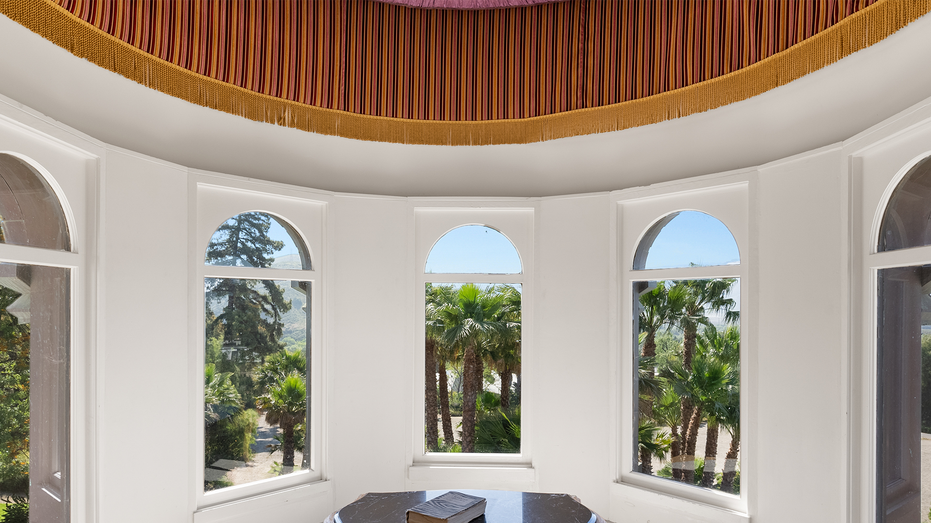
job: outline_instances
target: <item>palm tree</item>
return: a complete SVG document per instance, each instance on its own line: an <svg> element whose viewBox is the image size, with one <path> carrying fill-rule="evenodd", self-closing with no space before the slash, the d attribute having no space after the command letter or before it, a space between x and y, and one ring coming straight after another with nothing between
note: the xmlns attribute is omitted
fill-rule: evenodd
<svg viewBox="0 0 931 523"><path fill-rule="evenodd" d="M265 412L266 420L271 424L278 424L284 433L282 465L286 467L294 467L295 446L294 435L296 425L305 421L307 413L307 396L304 378L296 373L292 373L274 386L268 388L265 393L256 399L257 407Z"/></svg>
<svg viewBox="0 0 931 523"><path fill-rule="evenodd" d="M496 286L494 291L502 294L504 301L496 320L502 322L504 328L493 333L487 340L485 354L488 365L493 368L499 376L501 383L500 405L502 409L510 409L510 392L513 374L521 374L521 294L513 287L506 285Z"/></svg>
<svg viewBox="0 0 931 523"><path fill-rule="evenodd" d="M681 399L670 386L669 388L662 389L661 393L656 395L652 418L657 425L670 427L670 451L673 461L673 473L675 478L680 465L678 460L681 453L681 439L678 433L678 425L681 414Z"/></svg>
<svg viewBox="0 0 931 523"><path fill-rule="evenodd" d="M426 448L433 451L438 450L438 433L435 421L438 401L443 428L444 443L448 446L452 446L454 439L451 418L447 370L447 365L457 359L456 348L443 343L444 324L438 312L440 308L453 303L457 294L452 285L435 285L427 282L426 293L425 324L425 402Z"/></svg>
<svg viewBox="0 0 931 523"><path fill-rule="evenodd" d="M667 287L666 282L660 281L654 288L642 293L639 297L640 311L638 315L639 330L642 346L641 361L653 362L656 355L656 334L664 327L668 327L670 323L684 306L686 294L683 288L677 286ZM652 415L653 403L653 392L649 387L641 393L640 410L641 418L650 419ZM640 452L641 473L652 474L652 460L651 451L648 446L640 446ZM637 366L641 369L640 380L652 380L655 375L655 368L652 363L645 368L642 364Z"/></svg>
<svg viewBox="0 0 931 523"><path fill-rule="evenodd" d="M503 303L503 296L498 293L484 291L472 283L460 287L455 303L442 306L437 312L445 327L443 338L443 343L461 348L463 364L463 399L462 452L474 452L475 435L476 403L478 394L482 388L483 373L482 346L484 339L489 335L504 328L503 322L497 320L496 316Z"/></svg>
<svg viewBox="0 0 931 523"><path fill-rule="evenodd" d="M732 404L736 404L739 411L739 358L740 332L736 326L727 326L722 332L710 324L699 335L697 341L697 352L704 357L713 359L721 364L727 365L729 369L725 385L715 391L710 391L703 407L707 413L705 456L705 464L701 486L710 488L714 484L719 428L730 414ZM739 424L739 412L737 421Z"/></svg>
<svg viewBox="0 0 931 523"><path fill-rule="evenodd" d="M282 349L282 350L269 356L263 365L259 367L257 382L261 390L264 390L275 385L289 375L296 374L302 377L306 376L307 363L305 354L300 350L289 351Z"/></svg>
<svg viewBox="0 0 931 523"><path fill-rule="evenodd" d="M204 418L205 423L211 424L230 416L242 410L241 398L230 378L232 373L225 373L217 372L214 364L207 364L205 370L204 401L205 405Z"/></svg>
<svg viewBox="0 0 931 523"><path fill-rule="evenodd" d="M217 372L214 364L207 364L205 368L204 397L204 430L205 442L210 442L212 433L211 429L221 420L237 414L242 410L242 403L241 398L230 378L232 373L225 373Z"/></svg>
<svg viewBox="0 0 931 523"><path fill-rule="evenodd" d="M683 350L682 367L685 373L691 372L693 356L697 338L699 325L709 325L707 314L711 312L723 312L727 321L736 321L736 313L732 310L737 303L726 295L736 279L712 279L710 280L685 280L676 282L674 286L684 289L685 295L684 306L672 319L683 330ZM698 430L700 423L692 423L696 416L695 407L690 397L684 396L682 400L681 422L685 447L680 449L685 459L684 467L685 475L682 480L691 483L690 475L694 473L694 457Z"/></svg>

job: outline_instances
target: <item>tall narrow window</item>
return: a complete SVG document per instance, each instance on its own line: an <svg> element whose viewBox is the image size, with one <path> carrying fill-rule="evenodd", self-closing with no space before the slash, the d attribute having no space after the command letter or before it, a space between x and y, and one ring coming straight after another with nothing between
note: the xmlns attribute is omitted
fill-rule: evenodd
<svg viewBox="0 0 931 523"><path fill-rule="evenodd" d="M291 474L311 468L310 394L311 314L313 275L310 255L300 235L285 221L264 212L246 212L230 218L216 230L206 250L204 287L205 299L204 439L204 490L209 491ZM294 277L281 275L292 272Z"/></svg>
<svg viewBox="0 0 931 523"><path fill-rule="evenodd" d="M425 268L425 343L424 435L423 452L428 453L461 453L516 454L521 453L521 368L522 266L520 256L511 241L496 229L481 225L465 225L449 231L436 242L427 258Z"/></svg>
<svg viewBox="0 0 931 523"><path fill-rule="evenodd" d="M71 269L24 262L20 263L0 263L0 509L5 510L7 520L18 521L65 522L69 521L70 505L69 463L70 391L69 370L71 339ZM10 244L59 251L71 251L71 240L62 204L43 176L27 163L12 155L0 154L0 244Z"/></svg>
<svg viewBox="0 0 931 523"><path fill-rule="evenodd" d="M926 251L916 249L904 258L911 260L903 266L877 269L877 414L877 521L882 523L904 521L926 521L931 510L931 496L923 492L921 475L929 473L925 464L931 460L931 258ZM908 171L891 195L880 226L877 248L878 253L931 245L931 160L924 158Z"/></svg>
<svg viewBox="0 0 931 523"><path fill-rule="evenodd" d="M740 411L740 291L739 254L736 241L725 225L715 218L697 211L682 211L667 215L647 230L635 253L631 276L634 322L634 412L632 445L634 472L667 478L681 483L729 493L739 493ZM654 271L662 271L662 278L650 277Z"/></svg>

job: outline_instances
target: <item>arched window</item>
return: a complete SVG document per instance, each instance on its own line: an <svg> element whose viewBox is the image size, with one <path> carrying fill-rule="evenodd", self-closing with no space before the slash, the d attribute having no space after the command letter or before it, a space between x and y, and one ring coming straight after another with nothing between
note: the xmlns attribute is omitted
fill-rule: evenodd
<svg viewBox="0 0 931 523"><path fill-rule="evenodd" d="M512 242L500 232L490 227L481 225L463 225L455 228L443 235L432 248L426 262L425 273L504 274L520 274L522 270L520 257Z"/></svg>
<svg viewBox="0 0 931 523"><path fill-rule="evenodd" d="M468 208L445 207L441 206L414 209L415 255L415 283L418 295L424 297L416 304L415 317L418 329L414 348L414 381L417 410L412 421L413 464L408 472L414 481L455 481L461 472L456 465L507 465L506 469L495 467L470 472L485 484L508 488L525 485L532 473L533 375L533 331L527 305L532 302L533 240L534 207L495 207L498 203Z"/></svg>
<svg viewBox="0 0 931 523"><path fill-rule="evenodd" d="M634 258L633 269L638 270L679 268L702 266L715 266L740 264L739 250L732 234L721 221L705 213L697 211L677 211L667 215L651 226L641 241Z"/></svg>
<svg viewBox="0 0 931 523"><path fill-rule="evenodd" d="M693 200L712 209L724 209L732 220L740 217L730 202L736 195L712 193L704 200L693 195L669 197L660 200L621 202L621 210L629 239L622 238L623 249L630 253L622 273L630 291L629 317L622 322L633 327L629 331L630 368L633 395L621 397L630 404L622 410L631 414L630 428L621 431L624 436L621 481L727 507L740 508L743 502L740 490L741 422L741 283L745 276L737 240L727 225L707 211L669 208ZM642 223L639 230L629 228Z"/></svg>
<svg viewBox="0 0 931 523"><path fill-rule="evenodd" d="M63 204L44 175L30 163L13 154L0 153L0 244L30 247L36 250L7 252L3 246L0 251L7 260L21 260L0 264L0 417L0 502L28 503L30 521L67 522L70 516L70 389L72 274L73 267L61 267L61 261L71 259L55 257L56 266L47 265L48 251L71 251L71 236Z"/></svg>
<svg viewBox="0 0 931 523"><path fill-rule="evenodd" d="M931 246L931 156L916 161L904 175L891 193L883 213L875 244L877 253L868 257L877 277L877 330L876 447L877 521L882 522L919 520L927 517L927 507L931 499L922 499L922 463L931 458L931 452L923 442L931 431L931 256L925 247ZM914 249L890 263L883 259L899 249Z"/></svg>
<svg viewBox="0 0 931 523"><path fill-rule="evenodd" d="M254 211L237 214L222 223L211 236L204 259L205 333L204 405L204 491L212 491L300 473L313 467L311 408L311 360L313 286L315 275L310 252L304 239L289 222L271 213Z"/></svg>
<svg viewBox="0 0 931 523"><path fill-rule="evenodd" d="M432 247L425 264L425 410L424 451L430 453L459 453L520 454L521 370L521 259L513 243L497 229L483 225L463 225L446 232ZM508 275L508 283L488 281L490 275ZM461 418L461 432L453 430L453 418ZM493 376L493 383L486 379L486 374Z"/></svg>

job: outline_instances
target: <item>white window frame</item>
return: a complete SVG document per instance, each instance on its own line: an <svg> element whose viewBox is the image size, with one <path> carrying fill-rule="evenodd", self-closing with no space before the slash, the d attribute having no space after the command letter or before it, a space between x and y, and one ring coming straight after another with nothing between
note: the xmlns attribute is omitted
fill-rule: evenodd
<svg viewBox="0 0 931 523"><path fill-rule="evenodd" d="M612 333L617 359L613 364L616 388L613 392L618 414L613 447L616 451L614 497L653 499L662 504L725 521L748 521L748 500L754 485L752 433L755 398L751 382L756 373L753 351L757 308L752 290L755 246L751 232L749 201L757 180L752 170L698 178L684 183L670 183L612 193L613 235L612 265L617 267L612 302L616 308L612 312L618 323ZM741 408L740 461L741 488L739 496L682 484L675 481L635 472L634 402L639 397L635 390L633 362L638 347L634 341L638 326L634 316L632 283L639 281L706 279L711 278L740 278L740 369L741 381L740 400ZM668 215L679 211L701 211L721 221L733 235L739 249L740 261L739 265L633 270L634 258L641 243L652 226ZM653 492L644 498L644 491Z"/></svg>
<svg viewBox="0 0 931 523"><path fill-rule="evenodd" d="M95 237L91 232L96 198L97 179L88 167L97 165L97 155L32 131L22 132L25 128L0 115L0 137L4 146L0 153L15 157L32 167L47 182L61 205L70 237L71 251L62 251L0 243L0 262L65 268L69 269L70 287L69 394L69 433L65 435L68 447L68 485L62 485L68 491L68 522L77 523L91 521L95 519L94 487L85 479L96 478L95 425L94 420L96 360L92 350L94 330L91 326L95 318L91 289L94 285L95 258L90 253L94 253ZM51 166L57 174L52 174L45 166ZM30 477L30 481L41 481L41 478Z"/></svg>
<svg viewBox="0 0 931 523"><path fill-rule="evenodd" d="M506 488L514 485L525 486L533 483L532 456L535 374L533 307L534 230L537 205L527 200L516 201L498 200L470 200L444 201L413 199L411 203L411 216L414 234L413 279L414 283L413 348L411 427L408 486L411 482L450 481L457 477L466 482L479 482L490 488ZM522 366L521 425L521 452L517 454L451 453L425 453L424 448L425 283L470 283L521 283L522 304L521 347ZM522 270L521 274L425 274L426 260L436 242L448 232L464 225L484 225L501 232L515 247L521 260ZM464 477L462 467L471 467Z"/></svg>
<svg viewBox="0 0 931 523"><path fill-rule="evenodd" d="M851 354L849 364L849 384L851 409L850 424L850 470L848 487L850 491L850 521L875 523L877 514L878 481L877 448L879 427L877 401L880 384L878 378L878 342L879 272L883 269L931 264L931 246L914 247L882 252L877 251L882 224L891 196L900 183L915 165L931 155L927 148L931 137L931 123L909 130L924 137L923 143L909 138L908 133L872 143L851 154L851 199L853 229L851 251L855 252L851 291L861 305L859 312L852 310L852 319L860 314L860 322L852 321L850 332L852 346L860 346L864 350Z"/></svg>
<svg viewBox="0 0 931 523"><path fill-rule="evenodd" d="M190 301L196 320L191 323L190 344L193 348L191 384L195 397L191 404L191 414L196 432L191 445L196 494L194 521L214 521L223 507L236 511L243 501L268 504L268 494L284 491L296 494L295 489L312 488L326 477L324 395L325 336L322 331L326 321L326 283L324 278L327 262L324 250L326 235L326 213L329 196L316 191L210 173L195 172L191 178L193 203L197 218L192 227L190 246L192 270ZM307 433L311 440L310 470L302 470L280 477L204 492L203 375L205 362L204 311L204 278L262 279L312 282L308 299L311 331L308 380L308 392L311 397L311 411ZM289 224L306 247L312 261L312 270L298 270L205 265L205 254L212 235L226 220L245 212L263 212Z"/></svg>

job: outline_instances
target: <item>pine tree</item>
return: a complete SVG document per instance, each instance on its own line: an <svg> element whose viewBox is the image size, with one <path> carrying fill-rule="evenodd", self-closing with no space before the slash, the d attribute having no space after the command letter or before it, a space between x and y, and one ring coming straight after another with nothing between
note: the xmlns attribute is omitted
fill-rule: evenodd
<svg viewBox="0 0 931 523"><path fill-rule="evenodd" d="M208 320L207 330L211 332L218 332L218 327L222 326L224 346L237 346L237 358L243 371L248 373L254 365L262 363L267 355L277 352L283 347L279 340L282 336L283 326L282 315L290 310L292 301L284 299L284 290L272 280L263 280L207 278L205 284L207 304L222 303L224 307L216 317ZM231 218L218 228L207 249L206 264L263 268L270 267L274 260L271 255L284 246L284 242L271 239L268 234L272 218L265 213L249 212ZM253 397L252 391L240 390L246 402Z"/></svg>

